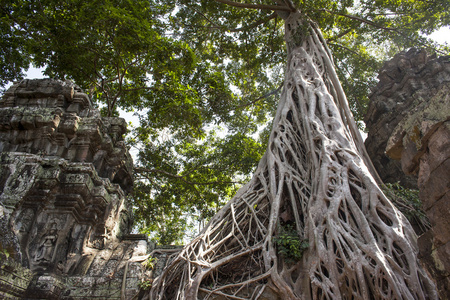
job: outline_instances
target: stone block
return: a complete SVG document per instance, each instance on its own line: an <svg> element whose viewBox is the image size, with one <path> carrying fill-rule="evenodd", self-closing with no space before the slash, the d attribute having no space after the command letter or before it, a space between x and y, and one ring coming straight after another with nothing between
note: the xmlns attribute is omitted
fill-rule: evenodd
<svg viewBox="0 0 450 300"><path fill-rule="evenodd" d="M60 299L61 297L60 295L64 288L64 283L63 279L58 277L54 275L40 275L35 276L32 282L28 288L26 292L27 297L37 299L41 298L46 299Z"/></svg>
<svg viewBox="0 0 450 300"><path fill-rule="evenodd" d="M433 203L442 197L450 191L450 156L445 162L438 167L426 177L426 172L420 172L420 189L419 196L422 201L424 210L429 210ZM427 165L423 164L423 169L428 170Z"/></svg>
<svg viewBox="0 0 450 300"><path fill-rule="evenodd" d="M445 244L441 245L435 249L434 248L433 254L433 258L434 256L436 260L436 264L439 268L444 274L445 278L446 277L450 276L450 240L445 243Z"/></svg>
<svg viewBox="0 0 450 300"><path fill-rule="evenodd" d="M58 131L63 133L69 136L73 136L77 131L79 126L79 118L75 115L68 114L64 114L64 118L61 125L58 127Z"/></svg>
<svg viewBox="0 0 450 300"><path fill-rule="evenodd" d="M429 168L433 171L450 158L450 121L447 121L438 128L436 132L433 133L428 142L428 156L429 156L428 160L430 164Z"/></svg>
<svg viewBox="0 0 450 300"><path fill-rule="evenodd" d="M433 204L426 212L430 220L431 224L433 228L434 235L434 240L435 248L450 241L450 204L450 191L446 195Z"/></svg>
<svg viewBox="0 0 450 300"><path fill-rule="evenodd" d="M0 296L3 296L4 299L16 299L24 294L33 278L33 273L28 269L21 266L20 264L9 259L2 258L0 262Z"/></svg>
<svg viewBox="0 0 450 300"><path fill-rule="evenodd" d="M24 115L20 121L20 125L27 130L33 129L36 127L35 122L35 117L32 115Z"/></svg>
<svg viewBox="0 0 450 300"><path fill-rule="evenodd" d="M75 113L78 114L80 112L81 108L81 107L80 103L71 103L67 109L67 112L71 113Z"/></svg>
<svg viewBox="0 0 450 300"><path fill-rule="evenodd" d="M402 150L401 155L401 163L402 169L405 174L416 174L418 170L419 166L417 158L418 152L418 150L415 143L411 141L408 141L405 146L405 143L403 143L404 147Z"/></svg>
<svg viewBox="0 0 450 300"><path fill-rule="evenodd" d="M10 120L10 125L12 129L18 129L20 125L20 122L22 118L22 115L20 114L16 114L12 115L12 116Z"/></svg>

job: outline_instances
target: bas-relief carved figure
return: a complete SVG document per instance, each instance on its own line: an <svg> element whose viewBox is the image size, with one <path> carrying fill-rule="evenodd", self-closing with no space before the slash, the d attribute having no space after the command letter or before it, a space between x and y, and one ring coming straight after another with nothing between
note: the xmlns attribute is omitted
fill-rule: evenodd
<svg viewBox="0 0 450 300"><path fill-rule="evenodd" d="M16 226L18 230L19 234L19 238L28 233L30 229L30 227L33 221L34 213L34 211L30 208L26 208L28 209L23 210L17 218L17 221Z"/></svg>
<svg viewBox="0 0 450 300"><path fill-rule="evenodd" d="M148 257L138 250L140 258L136 259L133 250L139 242L145 243L147 251L149 245L144 236L128 234L131 230L130 205L126 197L132 188L132 161L123 140L126 129L126 121L119 118L102 118L98 110L92 107L89 97L77 86L70 82L47 79L18 81L0 98L0 181L1 225L7 232L4 239L0 239L1 249L10 249L12 259L17 265L12 269L31 272L20 288L0 287L0 298L12 299L21 298L85 299L93 297L120 298L124 265L131 264L137 272L127 275L125 294L130 298L139 291L138 283L144 271L140 262ZM117 283L115 289L106 284L102 278L107 269L112 274L111 281ZM76 284L81 278L92 285L90 290L81 290ZM11 278L19 276L15 272Z"/></svg>
<svg viewBox="0 0 450 300"><path fill-rule="evenodd" d="M58 237L58 233L57 226L56 222L53 222L49 230L43 236L35 254L34 261L36 262L40 262L42 261L47 262L51 262L53 258L53 253L55 249L55 247L56 241Z"/></svg>

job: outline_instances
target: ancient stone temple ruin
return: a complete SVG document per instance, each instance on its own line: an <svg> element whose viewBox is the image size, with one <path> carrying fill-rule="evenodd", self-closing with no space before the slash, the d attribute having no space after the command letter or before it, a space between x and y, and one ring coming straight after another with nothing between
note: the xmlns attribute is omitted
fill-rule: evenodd
<svg viewBox="0 0 450 300"><path fill-rule="evenodd" d="M132 214L128 194L132 191L133 175L132 161L124 142L126 123L124 119L101 117L99 111L93 107L88 96L72 83L46 79L17 81L0 99L0 299L139 299L146 295L139 282L156 277L165 266L168 254L179 251L170 247L155 246L143 235L131 234ZM448 217L450 206L450 149L450 57L440 58L429 56L424 51L412 50L398 55L391 61L386 63L379 76L380 82L373 92L366 122L369 128L369 136L366 145L373 161L384 181L389 182L401 180L404 185L421 188L420 197L433 227L419 238L420 258L437 284L441 299L449 298L450 244L450 226ZM143 264L150 257L158 258L154 271L147 270ZM413 176L403 176L403 172Z"/></svg>
<svg viewBox="0 0 450 300"><path fill-rule="evenodd" d="M132 224L130 206L126 196L132 190L132 161L123 140L126 129L125 119L100 117L99 111L93 108L87 95L72 83L47 79L39 80L25 80L15 83L4 95L0 102L0 266L0 299L83 299L90 298L113 299L130 299L139 292L138 284L145 272L141 262L147 258L151 248L144 235L130 234Z"/></svg>
<svg viewBox="0 0 450 300"><path fill-rule="evenodd" d="M437 57L429 54L424 50L412 49L406 52L402 52L386 63L380 72L378 85L374 88L366 121L370 133L366 145L376 168L385 182L401 181L404 185L417 186L420 191L419 196L422 203L422 207L430 221L432 228L419 237L420 258L436 282L441 299L450 299L450 129L450 56Z"/></svg>

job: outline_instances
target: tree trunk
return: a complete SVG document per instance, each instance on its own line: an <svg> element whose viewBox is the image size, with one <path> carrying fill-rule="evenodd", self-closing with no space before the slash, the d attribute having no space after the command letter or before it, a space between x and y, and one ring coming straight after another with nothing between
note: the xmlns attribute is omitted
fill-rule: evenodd
<svg viewBox="0 0 450 300"><path fill-rule="evenodd" d="M284 87L275 119L267 150L250 182L240 189L236 196L215 216L199 235L175 257L156 281L150 293L151 299L414 299L437 299L435 287L420 266L417 259L416 237L408 221L381 192L364 161L363 146L335 71L330 53L318 29L310 22L303 22L301 13L291 13L286 20L286 37L288 57ZM303 252L301 246L309 245Z"/></svg>

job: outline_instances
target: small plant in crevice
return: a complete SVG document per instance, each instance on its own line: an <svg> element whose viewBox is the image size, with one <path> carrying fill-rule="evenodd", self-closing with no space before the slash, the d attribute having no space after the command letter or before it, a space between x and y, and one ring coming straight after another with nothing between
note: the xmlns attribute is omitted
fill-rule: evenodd
<svg viewBox="0 0 450 300"><path fill-rule="evenodd" d="M150 290L152 286L153 282L152 273L154 272L150 270L153 270L155 267L157 262L157 258L155 257L149 256L146 260L141 263L145 268L147 270L144 277L138 284L139 288L142 290Z"/></svg>
<svg viewBox="0 0 450 300"><path fill-rule="evenodd" d="M155 267L157 262L157 258L155 257L154 257L149 256L146 260L142 262L142 264L146 269L151 270Z"/></svg>
<svg viewBox="0 0 450 300"><path fill-rule="evenodd" d="M10 256L10 254L7 249L3 249L0 251L0 255L5 257L5 258L7 261Z"/></svg>
<svg viewBox="0 0 450 300"><path fill-rule="evenodd" d="M150 290L152 286L153 280L154 279L147 279L145 280L144 280L138 283L139 288L143 290Z"/></svg>
<svg viewBox="0 0 450 300"><path fill-rule="evenodd" d="M278 225L279 230L278 235L274 238L274 242L277 247L278 253L281 254L286 261L291 263L300 261L302 257L304 252L309 246L309 242L305 239L301 239L296 230L294 226L290 224L284 225Z"/></svg>

